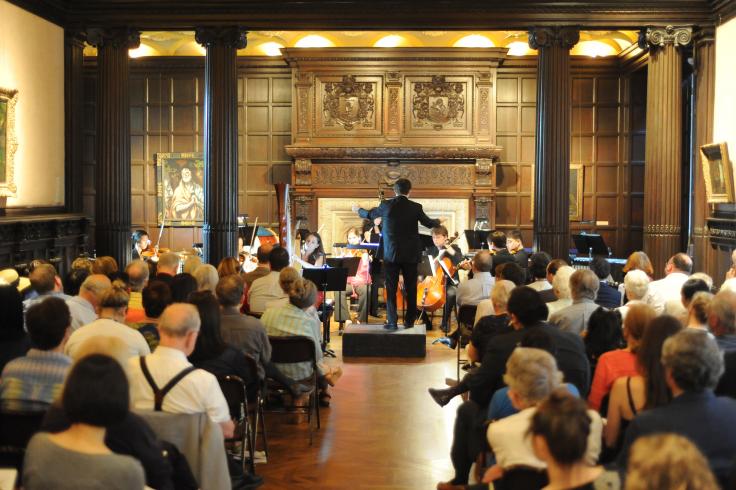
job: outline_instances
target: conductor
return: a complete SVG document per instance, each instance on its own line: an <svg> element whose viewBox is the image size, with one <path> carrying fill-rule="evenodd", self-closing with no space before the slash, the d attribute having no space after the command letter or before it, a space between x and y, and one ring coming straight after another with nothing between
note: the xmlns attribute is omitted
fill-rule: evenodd
<svg viewBox="0 0 736 490"><path fill-rule="evenodd" d="M353 204L353 211L358 213L362 218L372 220L378 217L382 218L382 235L379 243L378 258L384 259L385 283L387 291L387 320L383 327L388 330L397 330L397 322L398 318L396 302L399 274L402 273L406 290L406 314L404 324L406 328L412 328L416 315L417 265L421 257L422 246L419 235L418 222L428 228L433 228L441 225L441 220L429 218L424 212L421 205L408 199L412 184L408 179L402 178L396 181L393 187L396 197L383 202L377 207L367 211Z"/></svg>

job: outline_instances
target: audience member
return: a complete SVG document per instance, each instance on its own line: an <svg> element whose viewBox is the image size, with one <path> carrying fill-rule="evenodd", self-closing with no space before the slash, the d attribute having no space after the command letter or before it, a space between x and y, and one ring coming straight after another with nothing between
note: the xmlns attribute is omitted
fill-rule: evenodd
<svg viewBox="0 0 736 490"><path fill-rule="evenodd" d="M572 305L573 301L570 286L570 278L575 271L575 269L567 265L563 265L556 270L552 283L552 289L540 292L540 296L544 298L544 294L551 290L555 299L548 301L545 300L550 315L555 313Z"/></svg>
<svg viewBox="0 0 736 490"><path fill-rule="evenodd" d="M95 258L92 264L92 274L101 274L107 276L111 281L118 278L119 267L117 261L112 256L100 256Z"/></svg>
<svg viewBox="0 0 736 490"><path fill-rule="evenodd" d="M248 290L248 301L251 312L262 314L266 309L266 305L269 301L280 300L289 296L283 291L279 284L279 274L281 270L289 265L289 253L285 248L276 246L272 249L269 255L270 272L266 276L256 279Z"/></svg>
<svg viewBox="0 0 736 490"><path fill-rule="evenodd" d="M709 292L714 293L714 282L712 277L707 274L703 272L695 272L690 275L688 279L697 279L701 280L706 283Z"/></svg>
<svg viewBox="0 0 736 490"><path fill-rule="evenodd" d="M173 303L180 303L187 302L190 294L198 290L198 284L196 279L192 275L185 273L179 273L174 276L169 283L169 286L171 293Z"/></svg>
<svg viewBox="0 0 736 490"><path fill-rule="evenodd" d="M625 487L626 490L660 490L664 489L703 490L716 490L721 489L705 458L695 445L686 438L675 434L654 434L638 438L631 448Z"/></svg>
<svg viewBox="0 0 736 490"><path fill-rule="evenodd" d="M519 286L525 284L526 272L519 265L514 262L508 262L500 265L496 274L495 281L507 280L511 282L516 286ZM492 299L488 298L479 302L476 310L475 323L477 323L483 317L496 314L494 310Z"/></svg>
<svg viewBox="0 0 736 490"><path fill-rule="evenodd" d="M591 314L588 331L584 339L586 350L591 367L591 374L595 373L598 362L601 356L607 352L622 348L626 346L620 315L614 311L600 307Z"/></svg>
<svg viewBox="0 0 736 490"><path fill-rule="evenodd" d="M461 283L457 288L456 299L458 306L468 305L477 306L483 300L489 298L494 284L494 279L490 272L492 261L491 253L485 250L480 250L473 258L471 264L473 277Z"/></svg>
<svg viewBox="0 0 736 490"><path fill-rule="evenodd" d="M547 268L551 260L550 256L544 252L538 252L531 255L529 270L528 270L531 281L533 281L527 286L539 292L546 290L552 289L552 285L547 280Z"/></svg>
<svg viewBox="0 0 736 490"><path fill-rule="evenodd" d="M125 490L142 489L145 481L143 469L139 462L129 456L114 454L104 442L107 428L124 420L129 410L128 382L120 365L110 357L99 355L90 355L77 363L73 368L64 388L62 403L65 414L71 424L67 430L54 434L39 432L30 441L26 453L23 475L23 487L29 490L88 488L104 488Z"/></svg>
<svg viewBox="0 0 736 490"><path fill-rule="evenodd" d="M654 277L654 270L651 261L645 252L641 251L636 251L630 254L622 270L624 274L628 274L631 271L636 270L643 271L650 279Z"/></svg>
<svg viewBox="0 0 736 490"><path fill-rule="evenodd" d="M512 291L516 286L511 281L505 280L497 280L491 292L491 299L495 314L485 316L477 321L472 331L470 342L468 346L468 358L473 362L480 362L486 349L489 340L494 336L512 332L513 330L509 323L509 318L507 310L507 303Z"/></svg>
<svg viewBox="0 0 736 490"><path fill-rule="evenodd" d="M211 291L214 295L219 278L216 268L209 264L203 264L194 271L193 276L197 283L197 290L202 291Z"/></svg>
<svg viewBox="0 0 736 490"><path fill-rule="evenodd" d="M554 278L558 271L564 266L568 266L567 262L561 259L552 259L547 266L546 273L546 278L548 283L552 284L552 288L540 291L542 298L545 303L555 302L559 297L555 295L554 288Z"/></svg>
<svg viewBox="0 0 736 490"><path fill-rule="evenodd" d="M502 231L495 231L488 236L491 247L492 260L491 271L491 276L496 276L498 267L507 263L514 263L518 266L515 260L514 255L509 252L507 248L507 237ZM519 266L519 268L524 276L524 282L526 274L523 269Z"/></svg>
<svg viewBox="0 0 736 490"><path fill-rule="evenodd" d="M611 271L610 263L604 257L594 257L591 262L590 268L598 278L600 283L599 288L595 302L599 305L608 308L618 308L621 304L621 293L615 288L608 283Z"/></svg>
<svg viewBox="0 0 736 490"><path fill-rule="evenodd" d="M673 316L679 319L683 324L687 323L689 306L693 296L698 292L710 292L710 289L705 281L691 276L681 287L680 298L669 300L665 303L663 313Z"/></svg>
<svg viewBox="0 0 736 490"><path fill-rule="evenodd" d="M82 284L91 273L86 269L71 269L65 276L62 281L63 289L68 296L77 296Z"/></svg>
<svg viewBox="0 0 736 490"><path fill-rule="evenodd" d="M69 308L61 298L48 298L30 307L26 314L26 323L32 347L25 356L14 359L6 364L0 376L0 403L4 410L23 411L45 411L54 399L61 393L62 385L72 360L63 354L64 346L69 334L70 318Z"/></svg>
<svg viewBox="0 0 736 490"><path fill-rule="evenodd" d="M137 323L143 321L145 314L142 302L142 290L147 285L149 277L149 268L145 261L139 260L134 260L127 265L125 270L129 292L129 302L128 309L125 320L127 324Z"/></svg>
<svg viewBox="0 0 736 490"><path fill-rule="evenodd" d="M708 460L711 468L721 484L725 485L736 454L736 427L732 422L736 416L736 400L725 397L716 397L713 392L723 371L723 357L715 340L708 333L693 329L684 329L665 341L662 350L662 363L665 368L665 379L674 399L669 404L645 411L632 420L626 432L623 449L619 460L623 466L627 460L630 447L639 437L655 433L670 432L684 436L696 445Z"/></svg>
<svg viewBox="0 0 736 490"><path fill-rule="evenodd" d="M76 330L82 326L95 321L98 317L97 311L99 308L102 297L112 286L110 280L107 276L100 274L94 274L89 276L82 284L78 295L71 298L66 301L68 307L71 315L71 326L72 330Z"/></svg>
<svg viewBox="0 0 736 490"><path fill-rule="evenodd" d="M650 281L650 277L643 271L638 269L634 269L625 274L624 280L624 289L627 303L617 308L624 320L630 307L636 304L645 304L644 299L647 294Z"/></svg>
<svg viewBox="0 0 736 490"><path fill-rule="evenodd" d="M73 270L86 270L90 275L94 273L93 270L93 260L89 258L84 256L80 256L73 260L70 269Z"/></svg>
<svg viewBox="0 0 736 490"><path fill-rule="evenodd" d="M194 271L200 266L202 265L202 259L197 255L189 255L184 262L182 268L182 272L189 274L194 275Z"/></svg>
<svg viewBox="0 0 736 490"><path fill-rule="evenodd" d="M8 268L6 269L0 270L0 286L11 286L17 289L20 294L24 295L27 290L31 290L30 280L26 277L21 277L14 268Z"/></svg>
<svg viewBox="0 0 736 490"><path fill-rule="evenodd" d="M0 371L11 360L25 355L31 346L30 339L24 329L23 300L21 294L16 287L8 285L2 285L0 288L0 316L3 320L0 324Z"/></svg>
<svg viewBox="0 0 736 490"><path fill-rule="evenodd" d="M716 338L719 348L724 351L729 351L736 350L736 292L725 290L721 290L712 300L709 308L708 317L708 326L711 332Z"/></svg>
<svg viewBox="0 0 736 490"><path fill-rule="evenodd" d="M234 428L226 401L215 376L204 370L194 368L187 358L194 350L201 323L196 307L190 304L174 303L167 307L162 314L158 324L160 339L159 345L152 354L129 359L128 370L130 379L131 401L135 408L141 410L160 410L171 413L206 413L213 422L220 424L225 438L232 437ZM157 404L155 395L176 378L174 385Z"/></svg>
<svg viewBox="0 0 736 490"><path fill-rule="evenodd" d="M598 307L595 301L600 284L597 276L591 271L587 269L581 269L574 272L570 277L570 286L573 303L571 306L562 309L549 316L549 322L564 331L570 332L581 335L587 330L588 321L590 316Z"/></svg>
<svg viewBox="0 0 736 490"><path fill-rule="evenodd" d="M38 264L29 275L31 286L33 290L36 294L33 298L27 299L23 302L24 310L48 297L55 296L67 301L71 297L63 293L62 281L57 274L56 270L52 264Z"/></svg>
<svg viewBox="0 0 736 490"><path fill-rule="evenodd" d="M714 295L708 292L701 291L694 294L694 295L690 301L685 326L689 328L694 328L709 331L708 326L708 315Z"/></svg>
<svg viewBox="0 0 736 490"><path fill-rule="evenodd" d="M236 257L224 257L220 262L217 267L217 272L220 279L224 277L229 275L240 274L241 270L240 263Z"/></svg>
<svg viewBox="0 0 736 490"><path fill-rule="evenodd" d="M173 302L170 288L165 282L157 280L153 280L143 289L142 296L142 301L145 315L141 322L128 325L139 331L149 345L149 349L152 351L158 346L159 340L158 323L161 315L167 306Z"/></svg>
<svg viewBox="0 0 736 490"><path fill-rule="evenodd" d="M243 275L246 285L246 289L249 288L256 279L263 277L269 274L270 270L269 256L273 246L270 244L259 245L256 253L258 265L253 271L247 273Z"/></svg>
<svg viewBox="0 0 736 490"><path fill-rule="evenodd" d="M664 313L665 304L669 301L681 302L681 289L683 285L687 280L689 275L692 271L692 260L685 253L678 253L673 256L666 262L664 278L650 283L645 302L652 306L658 314Z"/></svg>
<svg viewBox="0 0 736 490"><path fill-rule="evenodd" d="M682 326L675 318L668 316L655 317L654 310L647 305L638 305L631 308L631 316L639 318L638 322L647 322L637 353L636 363L639 374L635 376L619 378L613 385L609 401L605 431L605 442L609 455L614 457L620 452L627 427L633 418L642 411L665 405L671 401L671 395L666 383L664 368L661 361L662 346L667 339L682 330Z"/></svg>
<svg viewBox="0 0 736 490"><path fill-rule="evenodd" d="M159 259L157 263L155 279L165 282L169 285L174 276L179 272L180 258L178 254L168 252L159 255Z"/></svg>
<svg viewBox="0 0 736 490"><path fill-rule="evenodd" d="M604 353L599 357L595 370L588 399L589 406L595 410L606 414L607 406L602 411L602 404L607 397L614 382L621 377L638 375L636 367L636 354L641 339L651 317L645 314L641 316L627 316L627 320L623 324L623 334L626 344L625 348L612 350ZM621 331L620 317L617 312L599 308L590 318L589 336L594 330L600 329L610 331ZM596 327L592 326L594 318L598 320Z"/></svg>
<svg viewBox="0 0 736 490"><path fill-rule="evenodd" d="M124 324L129 298L128 294L122 284L117 281L102 296L99 306L99 319L94 321L79 328L72 333L65 347L65 354L75 358L75 352L84 341L91 337L102 335L119 338L128 346L130 356L147 355L150 351L149 346L143 336L137 331Z"/></svg>

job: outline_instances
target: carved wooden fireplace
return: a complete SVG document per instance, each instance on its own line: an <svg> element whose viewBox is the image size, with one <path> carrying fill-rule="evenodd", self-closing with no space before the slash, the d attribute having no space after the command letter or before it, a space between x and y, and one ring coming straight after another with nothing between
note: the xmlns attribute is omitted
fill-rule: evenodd
<svg viewBox="0 0 736 490"><path fill-rule="evenodd" d="M292 144L286 147L287 154L293 159L292 182L292 216L301 221L301 228L322 229L325 246L343 240L346 228L361 222L349 209L354 201L365 207L377 206L379 189L387 190L386 197L393 197L390 187L399 177L409 178L413 185L412 198L421 202L429 215L447 217L450 233L472 227L476 219L487 220L492 228L495 221L495 165L501 149L495 145L495 116L494 97L496 69L505 58L506 49L468 49L360 48L300 49L291 48L283 50L292 70L293 85Z"/></svg>

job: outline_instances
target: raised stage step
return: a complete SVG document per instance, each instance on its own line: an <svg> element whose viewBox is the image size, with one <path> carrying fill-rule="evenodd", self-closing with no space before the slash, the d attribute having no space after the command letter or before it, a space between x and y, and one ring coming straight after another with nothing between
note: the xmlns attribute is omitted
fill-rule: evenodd
<svg viewBox="0 0 736 490"><path fill-rule="evenodd" d="M401 327L395 331L384 330L383 324L351 324L346 327L343 334L342 351L344 357L397 357L424 358L426 354L426 329L424 324L420 324L408 329Z"/></svg>

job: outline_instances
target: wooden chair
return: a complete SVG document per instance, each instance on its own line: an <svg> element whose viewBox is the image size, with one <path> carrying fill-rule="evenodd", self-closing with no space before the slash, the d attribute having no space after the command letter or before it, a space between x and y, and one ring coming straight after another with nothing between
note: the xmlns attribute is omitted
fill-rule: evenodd
<svg viewBox="0 0 736 490"><path fill-rule="evenodd" d="M18 470L18 475L22 475L24 457L26 448L30 439L40 428L46 411L6 411L4 410L0 412L0 467L11 467Z"/></svg>
<svg viewBox="0 0 736 490"><path fill-rule="evenodd" d="M285 364L307 362L312 363L312 374L310 379L300 381L309 387L310 391L304 393L309 396L308 405L286 405L280 409L268 408L269 413L307 413L309 428L309 442L311 446L313 439L313 423L316 418L317 430L321 427L319 407L317 393L318 389L317 384L317 368L314 341L310 338L303 336L268 336L272 349L271 361L277 364Z"/></svg>
<svg viewBox="0 0 736 490"><path fill-rule="evenodd" d="M477 309L477 305L461 305L456 314L458 325L458 334L459 336L456 347L457 353L457 380L460 381L460 367L469 360L461 357L461 351L463 346L467 345L471 336Z"/></svg>
<svg viewBox="0 0 736 490"><path fill-rule="evenodd" d="M225 439L225 442L240 442L240 458L243 463L243 470L246 471L245 464L245 449L248 448L249 454L249 464L251 474L255 474L254 440L252 434L252 425L249 419L250 414L246 384L242 378L232 375L227 375L222 377L218 377L218 382L228 404L231 416L236 425L233 438Z"/></svg>

